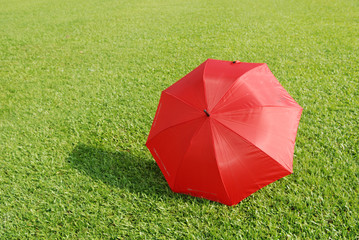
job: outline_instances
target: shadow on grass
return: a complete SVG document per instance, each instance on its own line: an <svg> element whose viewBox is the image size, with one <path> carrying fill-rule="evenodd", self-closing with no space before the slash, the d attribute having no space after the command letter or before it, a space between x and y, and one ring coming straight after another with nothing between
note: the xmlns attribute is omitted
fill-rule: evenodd
<svg viewBox="0 0 359 240"><path fill-rule="evenodd" d="M174 194L170 189L164 177L155 162L145 157L140 157L125 151L113 152L98 148L82 144L78 144L70 154L67 161L75 168L81 172L88 175L96 180L100 180L106 184L130 191L136 193L145 193L149 195L165 196L175 198L180 197L179 194Z"/></svg>

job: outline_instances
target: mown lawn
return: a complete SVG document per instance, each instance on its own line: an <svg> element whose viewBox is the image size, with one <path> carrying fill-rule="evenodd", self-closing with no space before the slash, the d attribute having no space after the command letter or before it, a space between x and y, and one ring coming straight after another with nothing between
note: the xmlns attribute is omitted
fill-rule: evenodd
<svg viewBox="0 0 359 240"><path fill-rule="evenodd" d="M114 0L46 0L0 0L0 239L244 239L272 238L277 239L359 239L358 215L359 153L359 2L355 0L287 1L268 0L248 1L140 0L136 1ZM267 63L280 82L304 109L297 137L294 161L294 173L258 191L234 207L171 192L160 171L145 145L161 92L208 58Z"/></svg>

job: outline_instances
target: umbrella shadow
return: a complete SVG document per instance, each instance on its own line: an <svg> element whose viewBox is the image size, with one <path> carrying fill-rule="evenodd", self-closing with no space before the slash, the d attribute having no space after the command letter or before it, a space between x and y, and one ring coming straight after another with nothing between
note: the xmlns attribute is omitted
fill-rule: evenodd
<svg viewBox="0 0 359 240"><path fill-rule="evenodd" d="M126 151L118 151L114 152L99 148L82 144L78 144L70 154L67 160L72 167L89 176L95 180L99 180L106 184L130 191L134 193L144 193L151 195L177 197L169 188L166 181L156 163L150 159L138 156Z"/></svg>

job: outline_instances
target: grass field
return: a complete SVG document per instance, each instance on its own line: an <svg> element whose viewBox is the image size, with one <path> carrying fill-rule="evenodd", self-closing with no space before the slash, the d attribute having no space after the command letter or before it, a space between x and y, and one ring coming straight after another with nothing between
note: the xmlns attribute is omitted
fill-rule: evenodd
<svg viewBox="0 0 359 240"><path fill-rule="evenodd" d="M359 239L359 200L358 196L359 170L359 1L318 1L230 1L150 0L146 1L82 0L49 1L41 0L0 0L0 239L254 239L263 238L286 239ZM157 106L161 91L193 69L208 58L267 63L280 82L304 109L297 137L294 161L294 173L260 190L233 207L184 195L172 193L145 144Z"/></svg>

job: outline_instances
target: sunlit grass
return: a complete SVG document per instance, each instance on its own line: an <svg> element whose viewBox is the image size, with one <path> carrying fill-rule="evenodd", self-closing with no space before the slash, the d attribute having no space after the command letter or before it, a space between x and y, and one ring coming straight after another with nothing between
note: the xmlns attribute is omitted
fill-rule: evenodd
<svg viewBox="0 0 359 240"><path fill-rule="evenodd" d="M359 1L126 1L72 1L0 0L0 239L54 238L107 239L250 239L267 238L338 239L342 238L355 239L359 238L358 207L359 100L358 21ZM234 207L171 192L155 162L146 148L145 143L160 96L160 92L208 58L254 62L266 62L281 83L304 109L298 133L294 161L294 173L260 190Z"/></svg>

